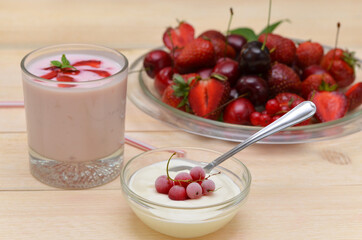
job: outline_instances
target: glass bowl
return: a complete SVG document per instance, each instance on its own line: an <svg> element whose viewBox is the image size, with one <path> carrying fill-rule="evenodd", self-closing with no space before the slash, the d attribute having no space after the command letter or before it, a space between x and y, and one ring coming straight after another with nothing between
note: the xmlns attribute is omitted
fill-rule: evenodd
<svg viewBox="0 0 362 240"><path fill-rule="evenodd" d="M170 200L166 194L161 194L156 192L154 185L156 178L161 175L166 173L166 163L173 151L178 153L170 162L170 168L179 164L192 166L197 165L203 166L223 154L212 150L190 147L170 147L157 149L145 152L134 157L128 161L121 172L121 186L125 197L131 208L141 221L151 228L161 233L171 236L181 238L192 238L205 235L218 230L225 225L233 218L247 198L249 192L251 181L251 177L250 173L244 164L237 159L232 157L218 166L213 171L221 173L209 178L215 180L216 190L209 196L203 196L198 199L189 199L182 201L178 201ZM151 174L145 174L144 170L148 167L152 168Z"/></svg>
<svg viewBox="0 0 362 240"><path fill-rule="evenodd" d="M262 127L232 124L207 119L190 114L174 108L162 102L153 85L153 79L149 77L143 70L138 73L129 75L130 80L128 90L128 98L141 110L150 116L181 130L195 134L218 139L239 142L245 139L257 131ZM362 107L348 113L344 118L324 123L318 123L306 126L290 127L280 132L270 136L258 142L266 144L291 144L313 142L337 138L352 134L361 131L362 127ZM131 71L139 70L143 68L143 61L144 55L141 55L131 66ZM356 74L357 78L355 82L362 82L362 71L356 68ZM329 49L327 46L325 49Z"/></svg>

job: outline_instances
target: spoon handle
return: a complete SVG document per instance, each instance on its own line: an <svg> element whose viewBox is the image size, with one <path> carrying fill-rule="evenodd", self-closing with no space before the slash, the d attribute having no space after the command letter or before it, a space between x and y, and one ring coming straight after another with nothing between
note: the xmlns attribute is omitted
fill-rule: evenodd
<svg viewBox="0 0 362 240"><path fill-rule="evenodd" d="M288 112L280 118L257 132L249 137L244 141L229 151L225 153L204 167L205 172L210 172L213 168L232 156L250 145L268 136L280 131L285 128L292 126L309 118L313 116L316 110L316 106L312 102L308 101L304 101Z"/></svg>

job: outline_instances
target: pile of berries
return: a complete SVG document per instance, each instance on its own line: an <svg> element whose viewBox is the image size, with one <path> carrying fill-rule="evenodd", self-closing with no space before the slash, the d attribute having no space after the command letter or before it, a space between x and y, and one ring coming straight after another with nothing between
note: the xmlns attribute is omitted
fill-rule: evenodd
<svg viewBox="0 0 362 240"><path fill-rule="evenodd" d="M325 122L334 120L344 117L347 112L355 109L362 104L362 83L359 82L351 86L355 79L355 67L358 63L353 53L337 48L331 49L325 54L322 46L316 42L308 41L297 44L290 39L273 33L259 35L256 40L247 41L245 37L239 34L230 34L226 36L217 30L208 30L196 37L194 27L186 22L180 22L176 28L167 28L163 35L163 42L168 51L160 50L152 50L145 56L143 64L148 75L154 79L154 85L163 102L173 107L201 117L236 124L260 126L265 126L277 119L303 101L310 100L315 103L317 110L314 118L303 122L298 125L305 125L317 122Z"/></svg>
<svg viewBox="0 0 362 240"><path fill-rule="evenodd" d="M215 190L215 183L209 178L210 176L207 177L203 168L199 166L196 166L191 169L189 173L185 172L181 172L176 175L174 179L170 178L167 171L167 175L162 175L157 178L155 182L155 187L157 192L163 194L167 194L171 200L177 200L196 199L200 198L204 195L208 195L212 194Z"/></svg>

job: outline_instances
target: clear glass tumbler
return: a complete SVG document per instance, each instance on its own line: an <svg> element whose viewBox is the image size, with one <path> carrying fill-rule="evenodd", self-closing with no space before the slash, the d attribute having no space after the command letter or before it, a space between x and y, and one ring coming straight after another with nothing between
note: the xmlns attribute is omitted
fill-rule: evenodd
<svg viewBox="0 0 362 240"><path fill-rule="evenodd" d="M43 183L56 187L68 189L83 189L102 185L116 178L120 173L123 157L124 133L128 62L125 56L115 50L101 46L84 44L61 44L38 49L26 55L21 62L26 115L31 174ZM100 77L96 80L88 79L86 73L80 81L67 81L67 79L49 80L38 76L34 69L45 69L50 66L50 60L60 60L63 54L69 57L78 58L82 64L88 59L100 61L105 65L107 70L114 71L110 76ZM92 70L83 70L87 73ZM96 69L92 71L98 73Z"/></svg>

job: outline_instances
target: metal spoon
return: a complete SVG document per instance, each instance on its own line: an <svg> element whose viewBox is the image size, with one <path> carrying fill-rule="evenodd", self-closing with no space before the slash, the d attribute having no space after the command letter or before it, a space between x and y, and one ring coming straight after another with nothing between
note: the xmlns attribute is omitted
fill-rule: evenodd
<svg viewBox="0 0 362 240"><path fill-rule="evenodd" d="M220 156L213 161L208 164L204 167L205 172L208 173L215 167L245 148L266 137L282 130L288 127L292 126L301 122L313 116L316 110L316 107L313 102L308 101L304 101L295 107L280 118L252 135L232 149L225 153ZM173 171L179 171L189 169L191 168L187 166L178 166L168 170Z"/></svg>

